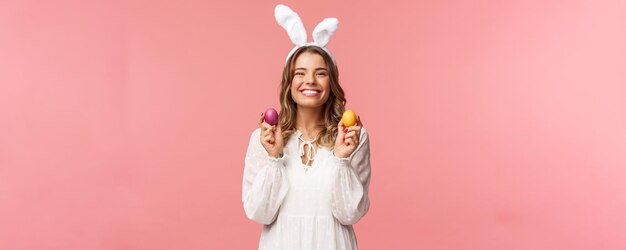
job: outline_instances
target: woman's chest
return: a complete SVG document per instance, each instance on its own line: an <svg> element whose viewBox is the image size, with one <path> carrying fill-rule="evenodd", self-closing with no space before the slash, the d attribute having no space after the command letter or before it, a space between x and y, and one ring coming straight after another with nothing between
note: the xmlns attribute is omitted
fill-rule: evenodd
<svg viewBox="0 0 626 250"><path fill-rule="evenodd" d="M286 173L289 185L289 190L285 200L281 209L282 212L292 215L297 215L308 216L315 215L320 216L322 215L327 216L331 216L331 200L332 186L337 174L336 168L329 164L328 158L329 152L320 151L316 154L312 166L308 167L304 165L298 155L291 155L286 163L285 173Z"/></svg>
<svg viewBox="0 0 626 250"><path fill-rule="evenodd" d="M286 174L290 184L290 188L294 189L313 190L330 190L332 182L336 174L336 168L329 164L330 150L323 148L319 148L316 153L310 166L306 165L302 160L300 155L297 150L288 150L287 155L288 159L286 163Z"/></svg>

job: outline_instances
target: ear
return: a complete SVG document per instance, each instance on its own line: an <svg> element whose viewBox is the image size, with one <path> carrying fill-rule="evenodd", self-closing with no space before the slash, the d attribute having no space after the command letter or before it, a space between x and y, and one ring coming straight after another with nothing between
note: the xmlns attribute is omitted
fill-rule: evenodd
<svg viewBox="0 0 626 250"><path fill-rule="evenodd" d="M335 18L325 18L324 20L317 25L313 32L313 34L314 42L321 47L325 47L327 43L328 43L330 38L337 29L338 27L338 20Z"/></svg>
<svg viewBox="0 0 626 250"><path fill-rule="evenodd" d="M302 22L298 14L291 9L284 5L280 4L275 7L275 18L278 23L286 30L293 44L297 46L301 46L305 45L307 40L307 36L306 31Z"/></svg>

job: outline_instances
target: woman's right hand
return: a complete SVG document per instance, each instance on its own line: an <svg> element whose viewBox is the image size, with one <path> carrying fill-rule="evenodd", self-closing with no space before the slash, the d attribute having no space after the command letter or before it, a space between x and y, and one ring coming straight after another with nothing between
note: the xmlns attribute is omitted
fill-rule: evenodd
<svg viewBox="0 0 626 250"><path fill-rule="evenodd" d="M268 153L270 157L278 158L281 154L283 152L284 142L281 129L280 124L274 125L269 124L264 121L264 117L265 113L262 113L259 122L259 126L261 129L260 139L263 146Z"/></svg>

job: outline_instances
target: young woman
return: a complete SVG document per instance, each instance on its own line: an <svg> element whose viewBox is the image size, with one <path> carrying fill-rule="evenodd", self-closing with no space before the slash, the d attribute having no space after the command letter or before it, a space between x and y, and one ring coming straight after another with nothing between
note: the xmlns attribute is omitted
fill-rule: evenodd
<svg viewBox="0 0 626 250"><path fill-rule="evenodd" d="M358 249L352 225L365 215L369 208L368 188L370 179L369 138L359 119L354 126L345 127L341 120L345 107L344 93L338 81L338 71L333 58L322 45L312 44L295 47L288 57L283 73L280 90L281 111L279 124L272 126L266 123L262 114L259 120L259 127L252 133L246 155L243 183L243 197L244 209L249 219L264 225L258 249Z"/></svg>

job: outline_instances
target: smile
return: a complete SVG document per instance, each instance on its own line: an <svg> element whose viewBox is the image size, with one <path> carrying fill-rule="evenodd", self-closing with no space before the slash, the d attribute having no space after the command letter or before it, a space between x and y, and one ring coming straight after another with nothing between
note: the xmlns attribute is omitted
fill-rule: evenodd
<svg viewBox="0 0 626 250"><path fill-rule="evenodd" d="M319 90L315 90L305 89L306 90L302 90L301 93L305 96L310 97L314 97L319 95L320 93L320 91Z"/></svg>

